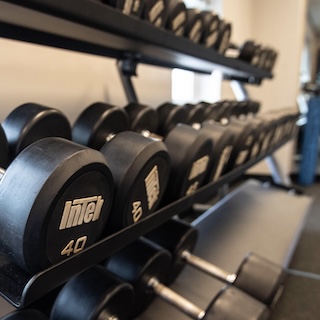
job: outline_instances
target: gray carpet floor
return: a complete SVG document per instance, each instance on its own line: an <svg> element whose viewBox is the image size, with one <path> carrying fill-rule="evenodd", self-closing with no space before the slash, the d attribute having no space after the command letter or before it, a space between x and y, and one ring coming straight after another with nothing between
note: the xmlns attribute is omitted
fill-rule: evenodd
<svg viewBox="0 0 320 320"><path fill-rule="evenodd" d="M288 273L283 293L273 311L271 320L311 320L320 319L320 183L316 183L311 186L304 189L305 193L311 195L314 200L304 228L292 259Z"/></svg>

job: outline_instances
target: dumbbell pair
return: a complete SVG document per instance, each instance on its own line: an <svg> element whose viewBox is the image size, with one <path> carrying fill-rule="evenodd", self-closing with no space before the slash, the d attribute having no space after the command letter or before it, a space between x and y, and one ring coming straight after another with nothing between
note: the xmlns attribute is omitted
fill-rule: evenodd
<svg viewBox="0 0 320 320"><path fill-rule="evenodd" d="M185 266L189 265L194 267L217 279L227 283L233 285L264 303L270 306L277 295L281 290L285 276L285 271L281 266L258 255L253 253L248 254L241 263L236 273L229 273L214 265L192 254L197 240L197 229L182 221L171 219L145 235L146 238L154 242L169 251L173 257L170 275L167 280L169 284L177 277Z"/></svg>

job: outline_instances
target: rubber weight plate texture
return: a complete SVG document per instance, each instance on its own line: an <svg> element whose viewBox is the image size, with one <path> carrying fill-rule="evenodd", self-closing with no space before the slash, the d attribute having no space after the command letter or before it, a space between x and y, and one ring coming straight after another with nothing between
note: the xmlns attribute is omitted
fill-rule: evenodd
<svg viewBox="0 0 320 320"><path fill-rule="evenodd" d="M2 228L0 240L14 260L23 268L31 273L36 272L48 266L75 254L94 243L102 234L108 219L113 197L113 179L104 156L99 152L60 138L46 138L34 143L22 151L7 169L0 183L0 224Z"/></svg>
<svg viewBox="0 0 320 320"><path fill-rule="evenodd" d="M14 109L3 122L3 128L6 134L8 140L10 161L25 148L32 143L46 137L59 137L71 140L71 127L69 122L65 115L59 110L34 103L26 103Z"/></svg>
<svg viewBox="0 0 320 320"><path fill-rule="evenodd" d="M158 206L162 198L167 185L170 169L170 160L166 146L162 142L153 140L145 137L137 133L127 131L118 134L110 141L104 145L101 151L106 158L113 175L116 188L116 193L110 223L110 227L114 230L128 226L151 214Z"/></svg>

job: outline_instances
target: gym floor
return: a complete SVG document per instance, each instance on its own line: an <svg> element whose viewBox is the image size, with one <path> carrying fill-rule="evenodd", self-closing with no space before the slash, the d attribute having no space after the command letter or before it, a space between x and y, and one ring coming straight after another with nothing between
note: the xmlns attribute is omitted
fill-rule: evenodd
<svg viewBox="0 0 320 320"><path fill-rule="evenodd" d="M320 257L319 253L320 233L320 183L318 180L316 183L306 188L302 188L306 194L312 196L314 200L299 241L291 262L283 293L280 299L274 309L271 320L310 320L319 319L320 315Z"/></svg>

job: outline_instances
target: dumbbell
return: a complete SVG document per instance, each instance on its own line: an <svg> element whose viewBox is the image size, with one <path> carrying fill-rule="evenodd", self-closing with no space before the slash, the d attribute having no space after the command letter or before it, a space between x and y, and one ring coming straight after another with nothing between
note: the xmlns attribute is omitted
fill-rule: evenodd
<svg viewBox="0 0 320 320"><path fill-rule="evenodd" d="M250 155L250 159L256 158L260 153L264 152L263 146L265 142L269 137L270 124L264 119L260 117L255 117L251 119L250 118L250 122L253 127L253 129L256 133L256 138L255 138L251 148Z"/></svg>
<svg viewBox="0 0 320 320"><path fill-rule="evenodd" d="M164 199L166 203L170 202L185 196L191 195L202 185L207 174L212 155L212 139L206 133L196 130L190 126L181 124L175 126L163 137L151 134L157 131L159 120L158 115L156 110L148 106L136 103L130 103L124 108L128 115L131 123L131 130L138 132L155 139L163 140L168 150L171 160L171 171L167 191Z"/></svg>
<svg viewBox="0 0 320 320"><path fill-rule="evenodd" d="M238 49L239 50L238 59L245 61L246 61L251 64L257 66L259 62L260 57L261 45L258 44L251 40L248 40L244 42Z"/></svg>
<svg viewBox="0 0 320 320"><path fill-rule="evenodd" d="M269 111L262 114L260 116L265 122L268 128L268 132L262 144L262 149L261 147L262 152L265 152L269 150L275 146L280 140L282 133L282 129L279 122L279 115L278 113L273 111Z"/></svg>
<svg viewBox="0 0 320 320"><path fill-rule="evenodd" d="M223 119L227 120L227 121L232 117L230 116L235 116L235 113L238 106L238 101L224 100L219 103L219 108L217 108L215 109L215 113L211 113L210 116L210 118L206 117L206 118L201 121L203 121L206 119L210 119L214 120L218 122L224 121Z"/></svg>
<svg viewBox="0 0 320 320"><path fill-rule="evenodd" d="M257 65L258 67L266 70L271 72L275 64L277 56L277 53L272 49L267 47L263 47L260 52L259 57L259 59Z"/></svg>
<svg viewBox="0 0 320 320"><path fill-rule="evenodd" d="M204 26L203 21L202 15L200 10L192 8L188 8L187 11L187 23L185 33L185 37L187 38L194 43L200 43L202 36Z"/></svg>
<svg viewBox="0 0 320 320"><path fill-rule="evenodd" d="M32 309L25 309L27 310L23 310L15 311L1 318L0 320L49 320L47 316L40 312L40 311Z"/></svg>
<svg viewBox="0 0 320 320"><path fill-rule="evenodd" d="M292 134L293 134L294 128L295 126L296 116L293 116L285 110L279 110L277 111L273 111L271 117L273 117L275 123L274 128L274 130L271 142L271 146L274 146L280 143L286 138Z"/></svg>
<svg viewBox="0 0 320 320"><path fill-rule="evenodd" d="M249 40L244 42L244 43L239 49L239 53L238 58L241 60L246 61L260 68L264 69L268 71L272 71L277 57L276 51L272 49L267 47L263 47L262 45L258 44L251 40Z"/></svg>
<svg viewBox="0 0 320 320"><path fill-rule="evenodd" d="M45 138L31 144L20 152L6 170L2 169L0 176L0 242L8 256L18 265L31 274L39 271L48 266L77 253L93 244L102 234L106 225L110 212L114 191L112 175L102 154L95 150L89 149L67 140L60 138Z"/></svg>
<svg viewBox="0 0 320 320"><path fill-rule="evenodd" d="M225 170L229 171L243 164L249 160L251 155L251 151L255 141L256 141L258 132L257 131L258 128L254 126L250 121L246 121L238 119L232 117L228 122L227 126L234 134L236 138L234 142L234 146L231 152L228 163Z"/></svg>
<svg viewBox="0 0 320 320"><path fill-rule="evenodd" d="M283 283L285 275L284 269L279 265L256 254L252 253L248 254L243 260L235 274L231 274L208 262L192 254L197 241L198 233L196 228L183 221L179 220L171 219L145 235L146 238L152 241L170 252L173 256L171 268L167 281L170 283L177 277L186 265L190 265L215 278L234 286L266 304L271 305Z"/></svg>
<svg viewBox="0 0 320 320"><path fill-rule="evenodd" d="M259 153L261 149L261 145L266 133L268 128L265 122L260 118L252 117L259 109L259 103L254 101L241 101L243 102L225 100L221 102L220 107L221 108L217 108L215 113L211 113L211 118L218 122L222 122L230 131L235 131L233 124L237 122L237 126L244 127L246 126L251 129L251 133L254 137L251 148L249 150L246 158L241 160L240 158L238 161L238 165L240 165L252 158L255 158ZM234 165L233 163L232 165L228 165L228 171L230 171ZM231 159L237 156L234 154L229 154ZM235 148L237 148L236 143L234 141ZM242 121L237 120L236 118L242 119ZM231 121L231 126L227 125ZM233 140L236 141L236 138Z"/></svg>
<svg viewBox="0 0 320 320"><path fill-rule="evenodd" d="M256 117L251 117L250 121L258 130L258 139L256 139L251 151L251 157L260 153L266 153L270 148L279 143L286 137L286 132L289 132L292 127L292 122L291 124L290 119L288 123L288 116L289 115L285 114L283 119L279 113L271 112L263 113Z"/></svg>
<svg viewBox="0 0 320 320"><path fill-rule="evenodd" d="M216 108L214 113L211 111L211 116L216 121L220 122L230 131L229 135L233 135L233 143L229 142L232 146L228 152L228 158L224 157L224 167L223 171L224 173L231 170L235 167L243 164L251 158L252 154L252 148L259 137L261 127L256 125L248 119L247 121L237 119L236 117L232 115L237 106L238 102L232 101L224 101L220 103L220 108ZM206 107L202 103L195 105L189 104L186 106L189 111L188 120L190 124L193 123L193 126L202 122L204 117L204 112L201 110ZM207 126L213 126L215 123L211 121L207 121ZM220 132L224 130L220 126ZM210 182L211 178L209 178Z"/></svg>
<svg viewBox="0 0 320 320"><path fill-rule="evenodd" d="M213 142L213 152L211 157L212 161L209 164L205 181L206 182L216 181L225 171L226 165L228 162L233 146L235 138L232 132L228 128L228 127L216 122L204 121L201 125L200 123L204 118L209 117L206 113L208 111L213 113L216 108L216 104L213 104L214 111L209 108L213 105L202 102L196 105L188 104L190 105L181 106L170 103L165 103L159 106L157 109L160 121L159 132L165 135L173 127L179 123L187 123L191 125L196 129L209 136Z"/></svg>
<svg viewBox="0 0 320 320"><path fill-rule="evenodd" d="M151 214L158 206L161 201L167 185L170 169L170 160L166 146L162 142L153 140L145 137L137 133L129 131L129 119L124 109L111 105L103 103L94 103L85 109L79 116L75 122L72 131L72 137L75 142L100 150L108 161L108 165L113 175L116 190L112 212L108 225L114 230L120 229L138 221L143 218Z"/></svg>
<svg viewBox="0 0 320 320"><path fill-rule="evenodd" d="M204 9L201 13L203 24L203 30L201 40L200 42L207 48L213 48L215 47L218 40L219 34L219 19L218 15L210 11L206 11Z"/></svg>
<svg viewBox="0 0 320 320"><path fill-rule="evenodd" d="M142 19L148 22L158 28L162 28L166 25L167 17L168 19L167 12L168 0L143 0L144 2L141 18Z"/></svg>
<svg viewBox="0 0 320 320"><path fill-rule="evenodd" d="M51 311L50 318L52 320L100 320L105 319L116 320L123 320L128 318L128 314L132 307L134 298L133 287L129 284L121 281L101 266L97 265L72 278L62 288L55 300Z"/></svg>
<svg viewBox="0 0 320 320"><path fill-rule="evenodd" d="M231 37L232 29L232 28L231 24L222 19L219 21L218 32L218 37L217 41L215 45L215 48L218 52L219 53L223 55L226 51L229 45Z"/></svg>
<svg viewBox="0 0 320 320"><path fill-rule="evenodd" d="M177 36L184 36L186 30L187 20L187 9L185 3L181 0L169 0L168 3L168 16L165 27L168 30L172 32Z"/></svg>
<svg viewBox="0 0 320 320"><path fill-rule="evenodd" d="M239 320L250 319L267 319L269 315L269 310L265 305L241 291L231 287L226 287L219 292L210 303L207 309L203 310L175 292L162 283L167 278L171 263L171 256L168 251L163 249L146 239L141 238L135 241L106 260L105 265L106 269L125 281L131 283L134 288L135 296L135 303L130 315L135 317L143 312L149 305L155 296L157 296L177 308L188 316L193 319L235 319Z"/></svg>
<svg viewBox="0 0 320 320"><path fill-rule="evenodd" d="M59 137L71 140L71 127L69 121L62 112L56 109L47 107L36 103L25 103L14 109L5 119L2 124L8 144L9 152L9 157L8 161L10 162L26 147L30 144L43 138L50 137ZM2 141L2 133L0 132L1 145L5 145L6 143Z"/></svg>

